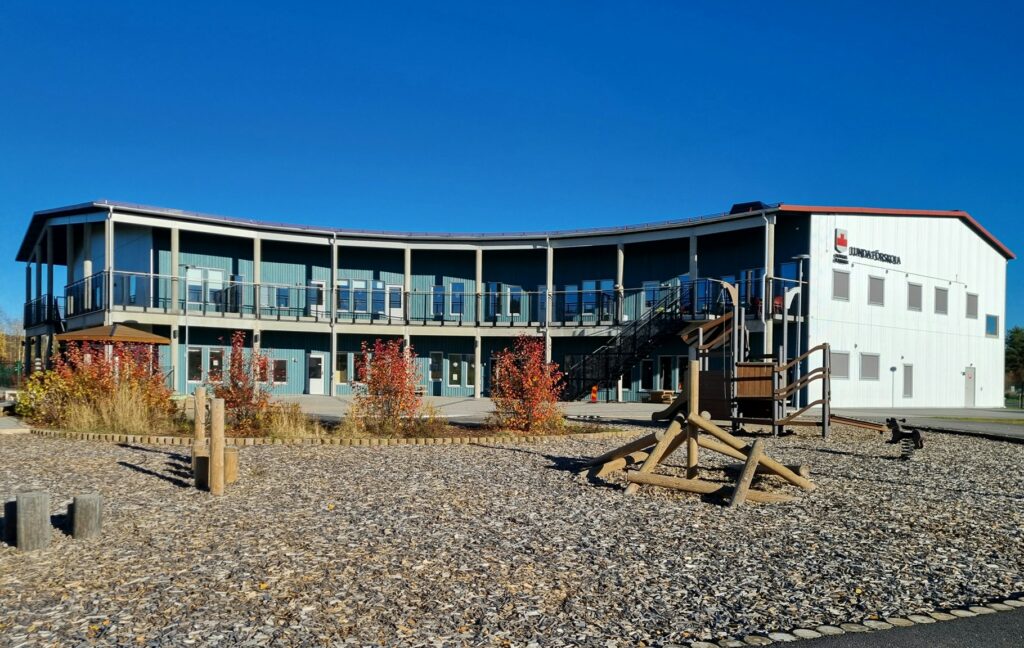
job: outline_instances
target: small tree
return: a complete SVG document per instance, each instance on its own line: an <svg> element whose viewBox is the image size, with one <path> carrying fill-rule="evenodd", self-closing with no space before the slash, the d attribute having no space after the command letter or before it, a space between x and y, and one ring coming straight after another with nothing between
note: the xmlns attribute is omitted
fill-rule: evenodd
<svg viewBox="0 0 1024 648"><path fill-rule="evenodd" d="M410 429L420 411L422 398L416 393L420 378L416 363L416 355L411 346L406 346L399 340L384 341L377 339L372 346L363 341L357 368L358 379L365 385L356 395L352 413L361 417L363 425L370 431L379 434L403 434Z"/></svg>
<svg viewBox="0 0 1024 648"><path fill-rule="evenodd" d="M1018 388L1020 394L1024 389L1024 328L1019 326L1015 326L1007 332L1005 346L1005 369L1013 382Z"/></svg>
<svg viewBox="0 0 1024 648"><path fill-rule="evenodd" d="M506 427L527 432L538 429L551 429L561 425L562 415L558 400L564 387L562 382L563 374L556 363L545 362L545 347L542 339L528 336L518 336L511 350L507 348L495 355L491 391L499 424Z"/></svg>
<svg viewBox="0 0 1024 648"><path fill-rule="evenodd" d="M210 375L210 386L214 397L223 399L225 403L225 413L232 423L234 430L241 433L252 433L260 427L261 420L269 405L270 395L268 390L261 380L266 378L267 370L267 358L256 349L246 351L246 335L244 331L235 331L232 335L227 375Z"/></svg>

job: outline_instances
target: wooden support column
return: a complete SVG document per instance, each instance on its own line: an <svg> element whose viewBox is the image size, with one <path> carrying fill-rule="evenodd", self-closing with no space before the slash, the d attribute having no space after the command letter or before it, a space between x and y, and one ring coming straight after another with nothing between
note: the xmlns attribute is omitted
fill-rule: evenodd
<svg viewBox="0 0 1024 648"><path fill-rule="evenodd" d="M42 295L43 276L42 271L42 263L41 258L42 252L40 246L36 245L34 253L35 267L35 285L34 298L39 299Z"/></svg>
<svg viewBox="0 0 1024 648"><path fill-rule="evenodd" d="M478 333L474 338L474 364L475 370L474 374L475 378L474 385L474 398L480 399L482 395L483 369L482 371L482 341L481 337Z"/></svg>
<svg viewBox="0 0 1024 648"><path fill-rule="evenodd" d="M624 283L624 243L618 243L616 254L616 276L615 280L616 300L616 323L623 323L624 314L624 292L625 288Z"/></svg>
<svg viewBox="0 0 1024 648"><path fill-rule="evenodd" d="M225 415L224 400L220 398L214 398L211 402L211 425L208 484L211 494L218 496L223 495L225 486Z"/></svg>
<svg viewBox="0 0 1024 648"><path fill-rule="evenodd" d="M91 308L92 300L92 293L93 257L92 228L92 223L86 222L83 226L83 270L82 277L85 281L82 290L82 307L87 310Z"/></svg>
<svg viewBox="0 0 1024 648"><path fill-rule="evenodd" d="M74 259L75 255L74 240L74 225L69 223L66 227L65 252L66 258L66 285L73 283L76 279L75 266Z"/></svg>
<svg viewBox="0 0 1024 648"><path fill-rule="evenodd" d="M105 251L104 255L105 289L104 303L102 306L105 312L104 317L105 323L110 323L110 311L113 304L114 285L115 253L115 226L113 220L111 211L104 222L104 237Z"/></svg>
<svg viewBox="0 0 1024 648"><path fill-rule="evenodd" d="M689 279L692 281L696 280L699 276L698 259L699 261L698 250L698 236L692 234L689 238L689 244L688 248L689 260L688 267Z"/></svg>
<svg viewBox="0 0 1024 648"><path fill-rule="evenodd" d="M56 293L54 283L54 252L53 229L51 226L47 226L46 231L46 282L47 292L52 299L56 297Z"/></svg>
<svg viewBox="0 0 1024 648"><path fill-rule="evenodd" d="M699 428L688 421L687 426L687 478L694 479L698 476L699 450L698 438ZM688 403L690 416L697 415L699 406L699 380L700 374L699 361L690 361L689 368Z"/></svg>
<svg viewBox="0 0 1024 648"><path fill-rule="evenodd" d="M545 316L545 362L550 363L552 360L552 342L550 332L550 325L552 318L554 280L554 250L548 240L546 250L545 301L546 299Z"/></svg>

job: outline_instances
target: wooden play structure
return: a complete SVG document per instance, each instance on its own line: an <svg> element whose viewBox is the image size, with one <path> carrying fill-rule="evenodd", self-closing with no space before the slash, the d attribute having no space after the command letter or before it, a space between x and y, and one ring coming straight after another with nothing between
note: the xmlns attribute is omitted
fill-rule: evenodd
<svg viewBox="0 0 1024 648"><path fill-rule="evenodd" d="M626 469L627 494L632 494L643 484L665 487L705 495L728 497L732 507L747 501L770 503L790 501L793 496L749 488L756 472L771 474L805 490L815 489L807 468L785 466L764 454L763 441L757 440L750 446L712 422L705 414L699 413L701 380L700 362L692 359L689 369L692 380L688 381L687 412L676 410L667 429L630 442L589 462L586 471L596 476L603 476L613 471ZM720 453L743 462L733 486L701 479L699 472L699 448ZM686 447L686 477L659 475L654 470L685 443Z"/></svg>

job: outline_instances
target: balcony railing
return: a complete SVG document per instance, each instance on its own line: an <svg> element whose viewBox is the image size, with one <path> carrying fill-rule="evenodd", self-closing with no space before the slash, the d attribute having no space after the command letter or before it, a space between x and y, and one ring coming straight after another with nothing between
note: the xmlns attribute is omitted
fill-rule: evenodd
<svg viewBox="0 0 1024 648"><path fill-rule="evenodd" d="M212 281L162 275L116 271L112 273L100 272L66 286L64 316L73 317L106 309L195 315L205 317L241 318L369 324L430 326L553 327L622 326L647 316L654 309L663 307L667 298L674 301L680 317L697 320L720 316L726 311L728 298L717 281L702 279L620 290L526 291L510 286L500 291L480 293L450 290L403 291L397 286L380 286L368 281L366 286L328 289L321 283L291 285L222 280ZM740 282L740 298L751 318L761 314L765 284L762 277ZM41 298L26 305L26 323L48 316L48 308L60 315L60 307ZM775 279L769 283L773 309L789 285Z"/></svg>
<svg viewBox="0 0 1024 648"><path fill-rule="evenodd" d="M45 324L54 324L59 323L63 320L64 298L45 294L25 304L23 317L24 327L28 328Z"/></svg>

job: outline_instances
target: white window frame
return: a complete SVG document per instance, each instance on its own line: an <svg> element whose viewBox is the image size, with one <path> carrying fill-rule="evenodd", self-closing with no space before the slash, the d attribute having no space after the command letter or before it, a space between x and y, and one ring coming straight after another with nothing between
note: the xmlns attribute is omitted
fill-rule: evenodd
<svg viewBox="0 0 1024 648"><path fill-rule="evenodd" d="M464 354L449 354L447 358L448 362L448 369L444 372L445 376L445 381L448 387L462 387L462 382L465 376L465 372L463 370L461 365L464 360ZM458 360L458 370L460 381L457 383L452 383L451 380L453 361L456 357Z"/></svg>
<svg viewBox="0 0 1024 648"><path fill-rule="evenodd" d="M371 305L372 295L368 285L368 281L364 279L352 279L351 304L352 312L359 313L365 313L369 312ZM361 310L356 308L356 294L358 290L362 290L366 293L365 304L365 308Z"/></svg>
<svg viewBox="0 0 1024 648"><path fill-rule="evenodd" d="M505 316L509 317L516 316L521 316L523 313L523 305L525 293L521 286L512 286L508 285L504 286L505 308ZM513 291L518 292L518 312L514 313L512 311L512 301L511 296Z"/></svg>
<svg viewBox="0 0 1024 648"><path fill-rule="evenodd" d="M913 312L923 312L923 284L912 282L907 282L907 310ZM910 297L912 288L917 288L919 292L919 304L916 308L912 306Z"/></svg>
<svg viewBox="0 0 1024 648"><path fill-rule="evenodd" d="M978 320L980 309L980 302L979 295L975 293L967 293L965 304L965 317L969 319ZM974 314L972 315L969 310L972 297L974 300Z"/></svg>
<svg viewBox="0 0 1024 648"><path fill-rule="evenodd" d="M933 295L934 303L933 308L934 314L941 315L948 315L949 311L949 307L950 291L948 287L935 286ZM940 292L945 292L945 310L941 311L939 309L939 297Z"/></svg>
<svg viewBox="0 0 1024 648"><path fill-rule="evenodd" d="M867 302L869 306L874 306L885 307L885 276L869 275L868 280ZM871 296L871 288L873 280L877 280L881 282L881 302L873 302Z"/></svg>
<svg viewBox="0 0 1024 648"><path fill-rule="evenodd" d="M203 370L204 358L203 347L191 346L186 348L185 370L187 383L194 384L199 384L203 382L204 371ZM199 351L199 379L193 379L189 378L189 356L192 351Z"/></svg>
<svg viewBox="0 0 1024 648"><path fill-rule="evenodd" d="M336 311L344 313L351 312L353 305L353 297L351 287L351 281L348 279L338 279L336 283L335 291L335 299L337 300ZM341 308L342 300L340 296L343 291L347 291L347 308Z"/></svg>
<svg viewBox="0 0 1024 648"><path fill-rule="evenodd" d="M454 317L465 315L466 296L465 282L453 282L447 287L449 292L448 301L448 315ZM461 304L462 312L454 312L454 296L456 292L454 288L455 285L462 285L461 296Z"/></svg>
<svg viewBox="0 0 1024 648"><path fill-rule="evenodd" d="M832 300L839 301L850 302L850 296L852 283L851 272L833 268L832 275ZM847 295L844 297L836 295L836 275L844 275L846 278L846 285Z"/></svg>
<svg viewBox="0 0 1024 648"><path fill-rule="evenodd" d="M287 359L276 358L269 360L270 367L269 368L269 379L272 384L276 385L287 384L289 371L288 369L289 363ZM284 380L279 382L276 378L275 364L279 362L284 363Z"/></svg>
<svg viewBox="0 0 1024 648"><path fill-rule="evenodd" d="M862 381L868 381L875 382L880 381L881 371L881 366L880 353L874 353L860 352L859 357L858 378ZM877 377L872 378L864 377L864 357L875 357L878 361Z"/></svg>

